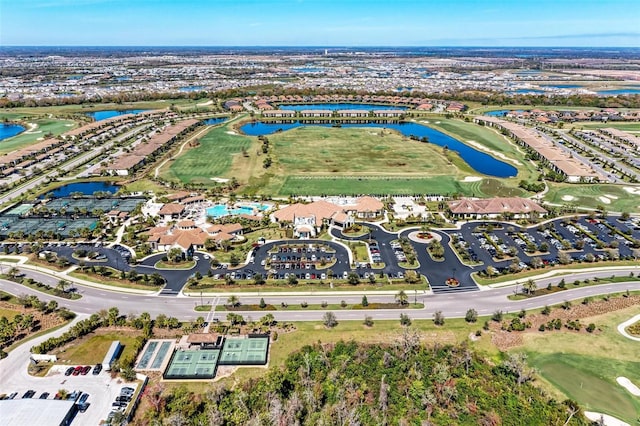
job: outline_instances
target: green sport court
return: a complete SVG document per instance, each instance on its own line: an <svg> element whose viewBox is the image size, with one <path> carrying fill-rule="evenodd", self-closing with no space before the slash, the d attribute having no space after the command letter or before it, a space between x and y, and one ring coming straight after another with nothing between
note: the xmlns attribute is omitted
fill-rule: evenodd
<svg viewBox="0 0 640 426"><path fill-rule="evenodd" d="M219 365L265 365L267 362L269 343L269 337L263 336L258 337L242 338L226 338L219 360Z"/></svg>
<svg viewBox="0 0 640 426"><path fill-rule="evenodd" d="M210 379L215 377L220 350L177 350L174 354L166 371L163 376L166 379Z"/></svg>

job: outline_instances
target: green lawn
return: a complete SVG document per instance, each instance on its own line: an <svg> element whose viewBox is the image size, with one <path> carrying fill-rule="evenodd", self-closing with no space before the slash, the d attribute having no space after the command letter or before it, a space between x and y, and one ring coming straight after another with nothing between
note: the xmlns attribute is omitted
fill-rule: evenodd
<svg viewBox="0 0 640 426"><path fill-rule="evenodd" d="M46 134L50 133L56 136L70 130L76 126L76 122L69 120L61 120L45 118L37 119L33 119L27 118L25 122L37 124L37 127L31 131L24 132L11 138L2 141L0 145L0 153L9 152L35 142L40 138L44 138Z"/></svg>
<svg viewBox="0 0 640 426"><path fill-rule="evenodd" d="M441 147L408 139L396 132L387 130L383 135L368 128L346 128L302 127L269 136L272 166L265 170L262 165L265 155L259 152L260 143L257 138L238 135L231 123L213 129L200 139L200 146L188 150L163 169L162 176L168 180L203 184L207 186L215 186L214 177L236 178L242 186L240 191L246 194L279 195L329 195L370 193L381 194L411 194L420 193L461 194L470 196L521 195L522 191L517 188L517 183L524 175L511 179L484 178L480 181L466 182L464 177L478 174L453 152L446 153ZM494 151L515 157L520 154L497 135L482 127L460 121L457 125L465 135L453 135L464 140L476 130L482 133L476 140L492 149L504 142L504 146ZM529 171L525 168L523 173L529 176Z"/></svg>
<svg viewBox="0 0 640 426"><path fill-rule="evenodd" d="M20 311L11 309L0 308L0 317L6 317L10 322L18 313L19 315Z"/></svg>
<svg viewBox="0 0 640 426"><path fill-rule="evenodd" d="M560 333L528 333L523 335L524 345L513 350L517 352L524 352L528 354L528 364L538 369L546 387L553 392L560 392L565 396L578 401L585 409L610 414L634 424L640 411L640 398L635 398L615 382L618 376L628 377L634 384L640 384L640 362L638 358L640 344L624 337L617 332L617 325L638 313L636 306L581 320L582 324L594 323L602 331L593 334L564 332Z"/></svg>
<svg viewBox="0 0 640 426"><path fill-rule="evenodd" d="M640 132L640 122L609 122L605 123L599 122L577 122L570 125L571 127L589 129L610 128L614 128L626 131L636 132Z"/></svg>
<svg viewBox="0 0 640 426"><path fill-rule="evenodd" d="M212 186L216 183L211 178L218 177L233 177L230 173L235 157L242 157L243 149L249 151L252 145L256 143L254 139L235 133L230 125L219 126L214 128L201 138L199 146L188 150L171 162L169 167L163 169L162 176L169 180L187 183L199 183ZM246 161L251 158L241 158ZM236 177L240 182L242 177Z"/></svg>
<svg viewBox="0 0 640 426"><path fill-rule="evenodd" d="M64 363L72 365L94 365L102 362L110 346L113 341L120 341L124 348L119 358L134 357L133 348L135 340L135 335L131 332L124 332L112 331L105 333L101 331L97 334L93 333L69 346L63 352L53 351L58 356L58 363Z"/></svg>
<svg viewBox="0 0 640 426"><path fill-rule="evenodd" d="M634 397L621 386L616 383L616 377L622 376L629 378L637 384L640 380L640 362L624 362L601 358L597 358L572 354L552 354L542 355L534 353L529 353L529 363L538 370L542 377L570 398L581 403L585 410L600 412L612 415L632 424L637 420L640 412L640 400Z"/></svg>
<svg viewBox="0 0 640 426"><path fill-rule="evenodd" d="M622 185L602 184L578 184L556 183L549 183L549 191L544 198L548 202L560 205L595 208L600 205L605 207L608 211L627 212L636 212L640 211L640 195L633 194L623 189L627 186ZM609 200L609 204L603 201L603 199Z"/></svg>

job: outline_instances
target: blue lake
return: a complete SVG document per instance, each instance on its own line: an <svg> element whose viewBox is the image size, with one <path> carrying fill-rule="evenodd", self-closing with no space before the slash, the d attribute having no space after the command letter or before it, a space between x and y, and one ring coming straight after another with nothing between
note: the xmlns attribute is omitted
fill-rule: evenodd
<svg viewBox="0 0 640 426"><path fill-rule="evenodd" d="M283 110L292 110L296 111L307 110L366 110L368 111L373 110L404 110L408 107L400 106L379 105L371 104L347 103L321 103L317 104L282 104L277 107Z"/></svg>
<svg viewBox="0 0 640 426"><path fill-rule="evenodd" d="M513 110L506 110L502 109L504 110L496 110L484 112L483 115L497 117L504 117L506 113L507 113ZM523 110L515 110L518 112L523 112Z"/></svg>
<svg viewBox="0 0 640 426"><path fill-rule="evenodd" d="M147 111L149 111L145 109L132 109L128 110L109 110L90 112L86 114L96 120L94 121L99 121L107 119L121 115L130 114L136 114Z"/></svg>
<svg viewBox="0 0 640 426"><path fill-rule="evenodd" d="M66 197L73 193L81 193L84 195L92 195L96 192L107 192L114 194L119 190L120 186L107 182L79 182L65 185L57 188L52 191L54 198ZM44 196L39 197L44 199Z"/></svg>
<svg viewBox="0 0 640 426"><path fill-rule="evenodd" d="M14 136L24 131L25 129L24 127L19 125L13 124L0 124L0 140L3 140Z"/></svg>
<svg viewBox="0 0 640 426"><path fill-rule="evenodd" d="M229 118L225 117L220 117L216 118L212 118L203 120L203 123L206 125L213 125L221 123L227 120Z"/></svg>
<svg viewBox="0 0 640 426"><path fill-rule="evenodd" d="M186 92L191 92L202 91L204 88L204 86L183 86L185 87L181 87L177 90L181 91Z"/></svg>
<svg viewBox="0 0 640 426"><path fill-rule="evenodd" d="M364 128L369 127L393 129L406 136L427 137L429 142L442 147L446 146L450 150L457 152L463 160L476 171L485 175L503 178L516 176L517 172L516 168L457 140L441 132L426 126L414 123L341 123L342 127ZM272 134L279 130L284 131L303 126L313 126L332 127L332 123L320 124L308 124L303 122L295 121L291 123L278 123L262 122L248 123L239 128L245 135L256 136Z"/></svg>
<svg viewBox="0 0 640 426"><path fill-rule="evenodd" d="M294 67L296 68L291 68L291 70L296 72L303 73L316 73L323 72L327 69L326 68L320 67Z"/></svg>
<svg viewBox="0 0 640 426"><path fill-rule="evenodd" d="M540 86L545 87L556 88L563 89L578 88L582 88L583 86L576 84L540 84Z"/></svg>
<svg viewBox="0 0 640 426"><path fill-rule="evenodd" d="M640 88L633 88L629 89L622 89L608 90L598 91L597 93L600 95L614 95L635 94L640 94Z"/></svg>
<svg viewBox="0 0 640 426"><path fill-rule="evenodd" d="M544 93L544 90L536 89L516 89L518 90L513 90L506 93L513 94L540 94Z"/></svg>

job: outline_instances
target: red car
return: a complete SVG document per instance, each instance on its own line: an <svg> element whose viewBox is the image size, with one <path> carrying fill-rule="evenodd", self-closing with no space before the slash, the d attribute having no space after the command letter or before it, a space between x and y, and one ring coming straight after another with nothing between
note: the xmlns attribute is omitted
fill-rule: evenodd
<svg viewBox="0 0 640 426"><path fill-rule="evenodd" d="M84 375L88 374L88 373L91 369L91 367L89 366L84 366L83 368L82 366L81 374Z"/></svg>
<svg viewBox="0 0 640 426"><path fill-rule="evenodd" d="M76 376L80 374L83 369L83 366L76 366L72 374L72 375Z"/></svg>

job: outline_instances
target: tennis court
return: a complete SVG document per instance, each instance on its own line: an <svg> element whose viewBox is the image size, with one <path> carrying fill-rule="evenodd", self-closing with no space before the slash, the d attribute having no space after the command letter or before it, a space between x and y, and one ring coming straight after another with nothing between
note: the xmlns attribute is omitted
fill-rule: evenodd
<svg viewBox="0 0 640 426"><path fill-rule="evenodd" d="M220 354L220 350L177 350L173 355L168 367L163 376L166 379L212 379L216 374L218 358Z"/></svg>
<svg viewBox="0 0 640 426"><path fill-rule="evenodd" d="M269 337L264 336L259 337L241 338L226 338L219 361L219 365L265 365L267 361L269 342Z"/></svg>

